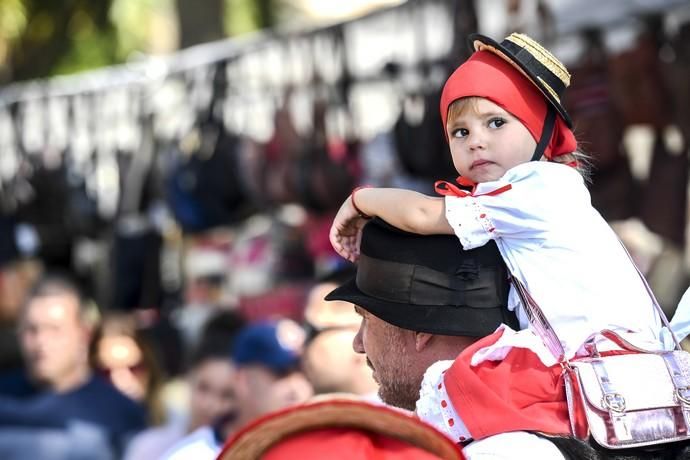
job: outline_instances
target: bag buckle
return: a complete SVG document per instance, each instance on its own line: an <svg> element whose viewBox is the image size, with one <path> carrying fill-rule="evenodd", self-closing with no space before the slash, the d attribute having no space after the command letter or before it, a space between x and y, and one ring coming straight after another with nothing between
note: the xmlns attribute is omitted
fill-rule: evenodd
<svg viewBox="0 0 690 460"><path fill-rule="evenodd" d="M688 386L684 386L686 387L682 387L676 388L676 396L678 400L685 404L690 405L690 387Z"/></svg>
<svg viewBox="0 0 690 460"><path fill-rule="evenodd" d="M603 396L602 405L611 411L617 413L621 414L625 412L626 408L626 404L625 399L621 394L617 393L608 393Z"/></svg>
<svg viewBox="0 0 690 460"><path fill-rule="evenodd" d="M613 433L608 434L608 443L614 443L615 441L624 442L632 440L632 435L626 413L626 402L624 397L619 393L604 393L602 404L608 409L610 417L610 421L612 425Z"/></svg>

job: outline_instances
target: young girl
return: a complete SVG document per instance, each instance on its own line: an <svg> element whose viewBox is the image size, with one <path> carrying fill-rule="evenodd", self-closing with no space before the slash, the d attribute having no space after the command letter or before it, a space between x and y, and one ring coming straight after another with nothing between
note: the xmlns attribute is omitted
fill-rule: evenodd
<svg viewBox="0 0 690 460"><path fill-rule="evenodd" d="M562 63L540 45L522 34L512 34L500 44L479 34L469 37L475 53L448 78L441 97L441 113L454 165L461 176L458 182L472 188L468 191L449 183L437 182L436 191L446 197L430 197L409 190L359 188L344 202L332 224L331 241L338 254L355 262L361 230L368 217L376 216L401 229L420 234L455 233L464 249L476 248L494 239L509 270L528 290L561 340L566 359L587 354L585 344L603 329L611 329L639 348L662 349L660 321L644 283L615 234L590 203L590 197L579 169L583 167L569 116L559 101L571 78ZM446 423L449 418L444 404L445 428L455 436L480 438L507 431L530 430L566 434L570 432L561 384L554 385L561 375L553 351L546 347L539 333L534 331L514 287L510 291L508 308L516 312L522 329L516 332L504 326L460 355L444 379L442 367L432 366L425 380L450 395L462 423ZM556 404L550 409L524 417L524 408L548 400ZM611 344L595 338L599 350L614 348ZM464 381L450 389L448 375ZM515 378L521 365L534 371ZM491 423L484 423L490 413L494 413ZM564 421L554 426L549 420ZM532 423L540 418L546 422Z"/></svg>

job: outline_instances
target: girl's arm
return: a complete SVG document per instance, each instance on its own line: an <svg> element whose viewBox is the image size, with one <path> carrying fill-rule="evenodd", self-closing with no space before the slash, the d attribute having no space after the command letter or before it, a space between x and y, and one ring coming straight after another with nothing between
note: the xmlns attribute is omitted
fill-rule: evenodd
<svg viewBox="0 0 690 460"><path fill-rule="evenodd" d="M453 232L445 217L445 208L444 199L440 197L431 197L410 190L386 188L365 188L357 191L355 196L348 197L339 210L333 222L330 233L330 241L337 253L353 262L358 258L361 231L367 220L360 216L353 204L353 198L361 212L372 217L378 217L399 229L418 234L452 234Z"/></svg>

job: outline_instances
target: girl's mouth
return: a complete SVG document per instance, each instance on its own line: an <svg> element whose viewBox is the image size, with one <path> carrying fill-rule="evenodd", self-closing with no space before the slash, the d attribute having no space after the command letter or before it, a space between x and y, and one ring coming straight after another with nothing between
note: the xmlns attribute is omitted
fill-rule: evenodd
<svg viewBox="0 0 690 460"><path fill-rule="evenodd" d="M486 165L491 164L491 162L487 160L475 160L471 165L470 169L475 169L473 168L480 167Z"/></svg>

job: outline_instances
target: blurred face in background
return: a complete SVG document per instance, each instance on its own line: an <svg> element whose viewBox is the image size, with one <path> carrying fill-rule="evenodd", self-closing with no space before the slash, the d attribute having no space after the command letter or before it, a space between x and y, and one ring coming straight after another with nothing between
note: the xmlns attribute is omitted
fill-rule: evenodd
<svg viewBox="0 0 690 460"><path fill-rule="evenodd" d="M40 274L40 266L38 262L30 261L21 261L9 264L0 268L0 323L5 322L14 324L19 316L21 306L25 300L28 291Z"/></svg>
<svg viewBox="0 0 690 460"><path fill-rule="evenodd" d="M235 369L230 360L218 357L206 359L192 369L189 376L190 392L190 425L189 430L191 431L201 426L210 424L220 417L228 414L235 410L236 406L235 383Z"/></svg>
<svg viewBox="0 0 690 460"><path fill-rule="evenodd" d="M238 404L241 408L241 417L250 420L266 413L305 401L313 395L313 388L302 372L295 371L282 375L278 375L266 367L259 365L249 365L238 370L238 379L237 390Z"/></svg>
<svg viewBox="0 0 690 460"><path fill-rule="evenodd" d="M97 347L98 365L106 374L115 387L134 400L141 401L145 398L150 376L146 367L143 362L143 352L132 336L121 334L106 334L100 340Z"/></svg>
<svg viewBox="0 0 690 460"><path fill-rule="evenodd" d="M353 352L351 345L361 322L360 316L354 311L351 303L343 301L326 301L325 296L340 285L329 281L316 284L310 291L305 308L305 318L310 325L319 331L306 348L304 358L304 370L317 393L343 392L364 395L376 392L378 386L373 379L364 355Z"/></svg>
<svg viewBox="0 0 690 460"><path fill-rule="evenodd" d="M356 327L341 327L326 330L318 333L309 344L305 352L304 361L305 373L313 384L316 392L321 393L351 393L361 395L375 394L378 386L372 377L372 373L367 364L365 355L356 353L352 350L352 344L358 330Z"/></svg>
<svg viewBox="0 0 690 460"><path fill-rule="evenodd" d="M30 300L24 310L20 320L19 333L22 351L28 371L33 378L57 391L67 391L74 385L83 383L83 376L88 373L88 348L90 332L81 318L79 300L75 296L67 294L55 294Z"/></svg>

